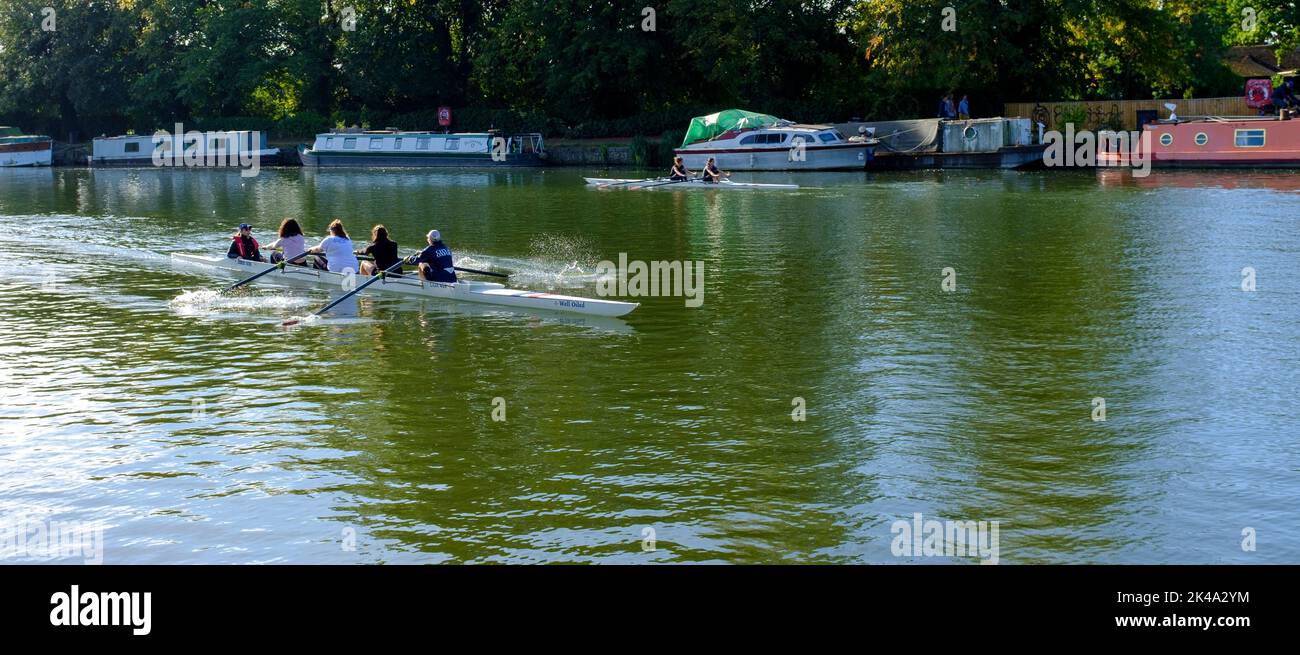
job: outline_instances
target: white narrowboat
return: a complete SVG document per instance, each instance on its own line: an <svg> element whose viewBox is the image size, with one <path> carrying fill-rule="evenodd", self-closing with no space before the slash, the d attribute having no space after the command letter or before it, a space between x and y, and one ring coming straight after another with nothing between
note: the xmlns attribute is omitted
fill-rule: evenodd
<svg viewBox="0 0 1300 655"><path fill-rule="evenodd" d="M539 166L545 156L542 135L538 133L509 134L492 131L481 133L441 133L422 131L401 131L394 129L366 131L350 128L318 134L312 147L300 146L299 153L304 166L315 167L466 167Z"/></svg>
<svg viewBox="0 0 1300 655"><path fill-rule="evenodd" d="M258 166L276 165L280 158L279 149L268 147L265 133L255 131L159 132L152 135L126 135L110 137L103 136L93 139L90 166L126 166L130 167L153 166L182 167L243 167L255 159Z"/></svg>
<svg viewBox="0 0 1300 655"><path fill-rule="evenodd" d="M52 162L53 146L53 141L49 136L31 135L23 135L18 129L10 127L0 127L0 167L25 167L50 166Z"/></svg>
<svg viewBox="0 0 1300 655"><path fill-rule="evenodd" d="M694 172L699 171L710 157L714 159L721 170L777 171L820 170L862 170L874 156L875 139L863 137L848 138L833 126L798 124L768 115L740 110L726 110L693 119L681 147L675 150L687 168Z"/></svg>

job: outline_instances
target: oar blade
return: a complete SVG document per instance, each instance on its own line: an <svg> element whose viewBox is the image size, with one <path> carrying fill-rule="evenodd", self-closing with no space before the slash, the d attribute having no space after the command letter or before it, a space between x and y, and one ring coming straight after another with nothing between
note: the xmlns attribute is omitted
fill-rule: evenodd
<svg viewBox="0 0 1300 655"><path fill-rule="evenodd" d="M286 320L282 325L288 326L297 324L304 320L319 316L349 298L357 294L369 286L384 279L386 275L394 271L404 263L404 258L400 258L394 265L370 278L370 279L354 288L348 292L302 319L291 318Z"/></svg>

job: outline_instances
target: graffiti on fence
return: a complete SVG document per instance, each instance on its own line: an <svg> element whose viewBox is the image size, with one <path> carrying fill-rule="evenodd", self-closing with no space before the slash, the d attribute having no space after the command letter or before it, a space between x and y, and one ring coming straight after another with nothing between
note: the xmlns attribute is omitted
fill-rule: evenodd
<svg viewBox="0 0 1300 655"><path fill-rule="evenodd" d="M1082 129L1108 128L1113 129L1123 129L1121 108L1118 103L1102 103L1054 103L1051 108L1041 103L1036 104L1031 113L1032 120L1043 124L1049 129L1057 128L1068 116L1076 115L1081 112L1084 116L1082 124L1075 127Z"/></svg>

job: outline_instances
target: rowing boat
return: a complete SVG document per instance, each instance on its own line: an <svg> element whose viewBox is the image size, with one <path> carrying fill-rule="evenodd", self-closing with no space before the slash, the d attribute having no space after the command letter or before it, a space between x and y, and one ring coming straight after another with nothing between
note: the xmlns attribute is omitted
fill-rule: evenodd
<svg viewBox="0 0 1300 655"><path fill-rule="evenodd" d="M409 275L400 277L389 276L365 289L362 293L381 292L514 307L536 310L547 310L598 316L616 317L625 315L637 308L640 304L504 288L503 284L472 281L445 283L421 280L417 276ZM288 265L278 272L265 274L259 281L299 283L322 287L343 288L347 280L346 275L302 266ZM277 266L267 263L233 258L183 254L172 254L173 261L207 266L242 275L251 275Z"/></svg>
<svg viewBox="0 0 1300 655"><path fill-rule="evenodd" d="M791 190L798 189L799 185L791 184L768 184L744 182L733 182L725 179L715 183L704 182L700 180L674 181L664 178L634 179L602 178L585 178L587 186L595 186L599 188L658 189L670 190L687 189L760 190Z"/></svg>

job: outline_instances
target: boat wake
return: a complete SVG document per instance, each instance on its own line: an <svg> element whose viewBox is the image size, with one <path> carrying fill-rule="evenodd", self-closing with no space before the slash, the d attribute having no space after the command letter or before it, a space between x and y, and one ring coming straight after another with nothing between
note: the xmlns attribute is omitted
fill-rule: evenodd
<svg viewBox="0 0 1300 655"><path fill-rule="evenodd" d="M530 256L526 258L486 258L468 254L458 256L456 262L458 266L505 272L510 272L510 285L536 289L543 288L547 290L583 288L594 284L603 276L596 272L597 264L602 258L597 255L597 249L591 241L580 236L545 234L533 239L530 245Z"/></svg>
<svg viewBox="0 0 1300 655"><path fill-rule="evenodd" d="M272 310L281 310L304 306L313 301L309 297L284 294L260 294L245 292L224 294L217 290L207 289L185 291L171 300L171 306L182 313L189 315L207 314L217 312Z"/></svg>

